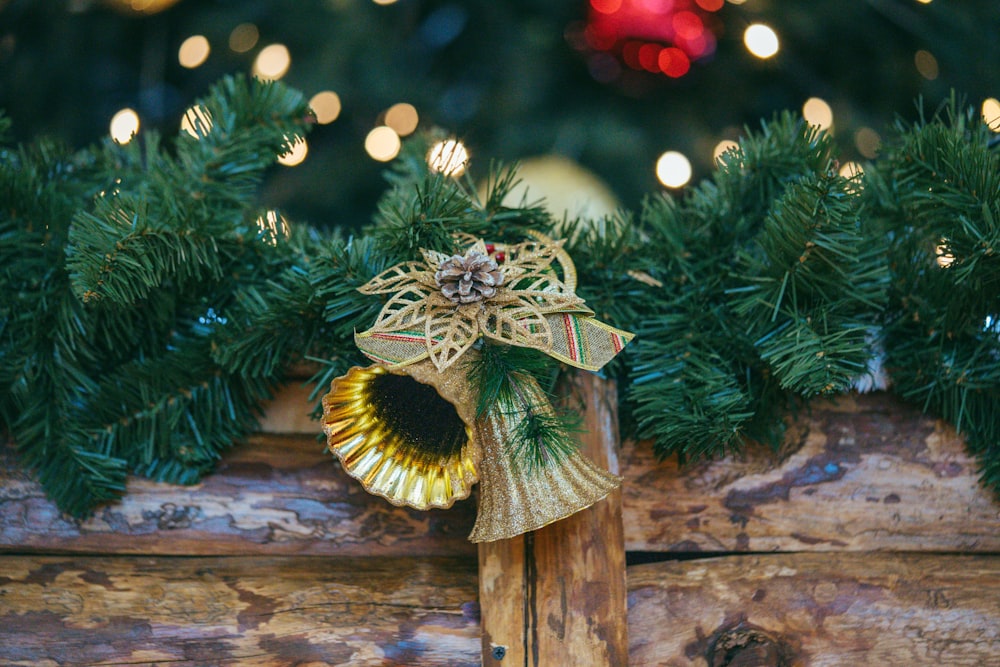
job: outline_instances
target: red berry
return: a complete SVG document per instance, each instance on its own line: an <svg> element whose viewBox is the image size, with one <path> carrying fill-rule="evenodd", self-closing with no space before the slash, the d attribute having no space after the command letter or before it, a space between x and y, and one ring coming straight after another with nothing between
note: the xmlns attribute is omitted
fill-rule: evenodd
<svg viewBox="0 0 1000 667"><path fill-rule="evenodd" d="M495 245L491 243L486 243L485 248L486 246L487 254L492 254L495 250Z"/></svg>
<svg viewBox="0 0 1000 667"><path fill-rule="evenodd" d="M505 261L505 253L501 251L502 252L497 252L494 256L495 260L499 263L501 263Z"/></svg>

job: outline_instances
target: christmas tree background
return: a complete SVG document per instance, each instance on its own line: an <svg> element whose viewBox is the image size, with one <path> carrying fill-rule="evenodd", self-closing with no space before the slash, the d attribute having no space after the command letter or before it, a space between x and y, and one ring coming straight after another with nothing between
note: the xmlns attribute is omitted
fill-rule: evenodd
<svg viewBox="0 0 1000 667"><path fill-rule="evenodd" d="M985 2L952 7L942 2L766 3L596 1L584 3L133 2L6 3L0 7L0 131L4 136L0 190L0 414L22 457L62 508L80 516L123 491L126 473L189 484L211 469L222 450L254 427L254 411L295 361L311 361L319 388L360 360L352 334L370 325L381 304L356 290L386 267L415 259L422 248L461 253L456 233L516 244L535 232L565 237L580 277L579 292L599 319L638 333L637 341L605 371L620 381L627 432L652 439L659 455L719 454L751 440L779 443L784 413L814 396L849 391L877 359L885 362L901 396L956 424L980 460L987 485L1000 485L997 408L1000 392L996 250L1000 249L1000 193L997 143L996 14ZM584 166L608 184L622 211L593 223L507 199L520 172L491 165L557 154ZM472 155L472 170L457 178L427 165L431 141L459 137ZM544 383L558 371L551 363L498 353L482 386L512 381L524 368ZM567 431L557 423L533 425L536 441L559 449Z"/></svg>
<svg viewBox="0 0 1000 667"><path fill-rule="evenodd" d="M565 156L599 175L625 207L636 210L645 194L663 189L655 174L656 159L666 150L683 152L694 166L693 183L711 172L714 146L779 110L800 110L808 98L822 98L832 110L838 160L859 162L874 156L873 142L897 116L915 117L914 99L922 95L933 108L954 89L975 105L1000 96L1000 14L992 0L920 2L916 0L819 0L808 4L786 0L624 2L649 9L642 19L651 26L670 22L674 10L689 9L703 18L717 45L679 78L634 69L617 53L596 50L585 34L594 12L587 0L447 1L400 0L378 4L370 0L155 1L151 0L8 0L0 3L0 105L13 120L12 138L20 142L47 133L81 147L107 134L111 117L125 106L136 110L143 127L172 135L189 105L223 75L252 69L257 56L269 45L284 44L291 62L281 80L307 94L333 90L341 100L340 117L310 133L308 158L297 167L271 169L261 196L271 206L314 225L360 225L367 222L385 183L379 175L384 166L367 155L363 140L395 103L413 104L423 127L439 126L465 141L478 165L495 158L511 161L552 153ZM751 55L742 41L746 27L764 22L777 33L781 49L765 60ZM190 69L179 64L178 51L186 39L203 34L212 50L202 64ZM256 28L256 37L233 31L248 24ZM596 2L593 7L613 7L622 3Z"/></svg>

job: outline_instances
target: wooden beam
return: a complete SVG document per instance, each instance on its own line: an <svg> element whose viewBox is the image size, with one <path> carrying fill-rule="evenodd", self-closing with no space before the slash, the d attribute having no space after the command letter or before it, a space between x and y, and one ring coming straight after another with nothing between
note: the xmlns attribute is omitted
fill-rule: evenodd
<svg viewBox="0 0 1000 667"><path fill-rule="evenodd" d="M1000 558L993 556L863 553L801 553L740 556L647 564L629 567L629 613L630 657L632 665L669 665L673 667L843 665L978 667L996 663L1000 650Z"/></svg>
<svg viewBox="0 0 1000 667"><path fill-rule="evenodd" d="M474 499L456 503L451 509L422 512L394 506L365 492L359 484L347 476L314 435L278 436L265 434L253 437L229 451L212 474L193 486L176 486L130 477L126 495L118 502L101 507L85 522L61 514L27 472L18 465L12 446L0 442L0 551L143 553L190 555L259 554L301 554L353 556L475 555L475 547L466 540L476 517Z"/></svg>
<svg viewBox="0 0 1000 667"><path fill-rule="evenodd" d="M786 445L777 455L767 450L679 467L674 459L657 462L648 443L625 443L621 467L626 548L630 551L703 552L873 550L1000 552L1000 505L978 483L976 466L953 428L884 393L817 402L791 426ZM17 459L10 444L0 444L0 551L22 551L192 554L443 555L474 555L477 549L465 540L475 520L475 500L460 501L451 510L422 512L398 508L361 490L311 434L257 435L226 453L216 470L199 484L183 488L131 477L125 498L99 509L91 519L79 523L60 514Z"/></svg>
<svg viewBox="0 0 1000 667"><path fill-rule="evenodd" d="M886 393L841 397L833 401L816 401L790 426L784 447L776 454L761 446L740 457L731 457L679 466L674 457L658 463L648 443L626 443L623 456L626 549L632 551L715 552L866 550L1000 552L1000 504L978 482L977 464L967 453L962 439L949 424L921 415L919 410Z"/></svg>
<svg viewBox="0 0 1000 667"><path fill-rule="evenodd" d="M233 665L264 667L295 665L409 665L463 667L478 666L480 648L475 561L471 559L418 559L294 557L221 557L203 558L137 557L48 557L0 556L0 665L127 665L168 663L172 666Z"/></svg>
<svg viewBox="0 0 1000 667"><path fill-rule="evenodd" d="M515 538L479 544L480 590L483 630L483 665L497 667L566 665L611 666L628 664L627 643L624 540L621 515L621 491L617 491L595 505L541 529ZM617 473L618 443L614 385L588 374L579 376L576 387L584 402L585 430L581 450L597 464Z"/></svg>

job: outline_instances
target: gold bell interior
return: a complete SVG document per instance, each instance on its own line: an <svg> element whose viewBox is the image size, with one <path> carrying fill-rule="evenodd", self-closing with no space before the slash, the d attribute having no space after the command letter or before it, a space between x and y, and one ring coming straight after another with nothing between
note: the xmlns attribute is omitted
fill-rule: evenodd
<svg viewBox="0 0 1000 667"><path fill-rule="evenodd" d="M391 503L420 509L449 508L455 501L468 497L476 481L480 450L472 438L474 417L466 374L456 367L441 373L427 360L406 366L390 367L376 364L368 367L355 367L332 383L330 392L323 398L323 424L329 451L339 458L345 471L360 482L368 492L384 497Z"/></svg>

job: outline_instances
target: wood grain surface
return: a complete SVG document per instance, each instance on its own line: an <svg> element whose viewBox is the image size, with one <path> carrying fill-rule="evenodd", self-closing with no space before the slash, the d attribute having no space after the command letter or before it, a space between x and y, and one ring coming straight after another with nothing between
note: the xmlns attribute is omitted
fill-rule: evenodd
<svg viewBox="0 0 1000 667"><path fill-rule="evenodd" d="M674 459L657 462L648 443L627 443L623 457L626 549L633 551L712 552L878 550L985 552L1000 552L1000 503L979 484L975 461L967 455L962 438L946 423L921 415L918 410L885 393L880 393L813 402L810 414L801 414L791 427L783 449L776 454L761 447L742 457L733 457L681 467Z"/></svg>
<svg viewBox="0 0 1000 667"><path fill-rule="evenodd" d="M1000 558L992 556L868 553L804 553L739 556L637 565L629 568L629 628L631 665L654 667L744 667L755 666L792 667L876 666L881 667L986 667L1000 664Z"/></svg>
<svg viewBox="0 0 1000 667"><path fill-rule="evenodd" d="M475 555L475 548L466 539L475 519L475 500L458 501L450 510L419 511L397 507L364 491L360 485L346 475L332 456L323 452L323 444L310 435L277 436L257 435L226 453L215 471L193 486L176 486L130 477L127 494L119 501L97 509L92 517L83 522L61 514L27 472L18 465L12 446L0 443L0 551L75 552L206 555L237 554L317 554L350 556Z"/></svg>
<svg viewBox="0 0 1000 667"><path fill-rule="evenodd" d="M214 557L210 558L132 557L48 557L0 556L0 664L41 666L168 664L179 667L232 665L264 667L342 665L408 665L461 667L479 665L480 644L475 559L424 559L293 557Z"/></svg>
<svg viewBox="0 0 1000 667"><path fill-rule="evenodd" d="M717 552L870 550L1000 552L1000 504L978 484L976 468L956 431L883 393L818 402L792 425L785 448L776 455L767 450L681 467L673 459L657 462L648 443L625 443L621 463L625 541L628 551ZM233 448L202 483L185 488L130 478L128 494L120 501L98 509L91 519L81 522L62 516L18 462L9 443L0 445L0 550L193 554L219 554L440 555L477 553L466 538L475 520L475 499L463 501L446 511L419 512L393 506L364 492L323 449L313 434L283 435L261 434Z"/></svg>
<svg viewBox="0 0 1000 667"><path fill-rule="evenodd" d="M624 543L620 490L592 506L543 528L518 537L479 544L479 575L483 630L483 666L547 667L553 665L619 666L628 664ZM581 451L598 465L618 474L617 413L613 398L616 394L614 385L590 374L582 374L575 379L575 393L585 406Z"/></svg>

